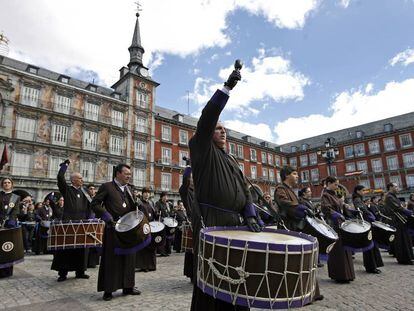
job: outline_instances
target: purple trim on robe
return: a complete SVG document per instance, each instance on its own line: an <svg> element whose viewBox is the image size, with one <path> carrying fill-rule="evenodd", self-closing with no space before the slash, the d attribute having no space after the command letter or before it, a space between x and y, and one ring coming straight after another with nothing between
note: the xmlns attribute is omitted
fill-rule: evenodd
<svg viewBox="0 0 414 311"><path fill-rule="evenodd" d="M63 164L60 166L59 173L66 173L68 166L66 163L64 164Z"/></svg>
<svg viewBox="0 0 414 311"><path fill-rule="evenodd" d="M264 225L266 224L262 221L264 220L258 219L258 224L262 227L266 226Z"/></svg>
<svg viewBox="0 0 414 311"><path fill-rule="evenodd" d="M8 219L5 223L4 227L5 226L7 228L13 228L17 227L17 221L12 219Z"/></svg>
<svg viewBox="0 0 414 311"><path fill-rule="evenodd" d="M408 216L408 217L413 215L413 212L409 210L404 208L403 210L403 214L406 216Z"/></svg>
<svg viewBox="0 0 414 311"><path fill-rule="evenodd" d="M184 170L183 177L185 177L189 176L192 172L192 171L191 167L188 167Z"/></svg>
<svg viewBox="0 0 414 311"><path fill-rule="evenodd" d="M20 263L24 261L24 258L11 262L2 264L0 264L0 269L11 267L16 264Z"/></svg>
<svg viewBox="0 0 414 311"><path fill-rule="evenodd" d="M250 203L246 205L244 209L244 216L245 218L252 217L257 217L256 210L253 204L251 203Z"/></svg>
<svg viewBox="0 0 414 311"><path fill-rule="evenodd" d="M112 221L113 221L113 219L112 215L108 212L107 211L103 213L101 217L101 219L107 223L107 222Z"/></svg>
<svg viewBox="0 0 414 311"><path fill-rule="evenodd" d="M372 213L368 211L369 212L365 213L365 217L364 217L366 221L370 222L374 222L376 219L373 213Z"/></svg>
<svg viewBox="0 0 414 311"><path fill-rule="evenodd" d="M220 106L221 109L224 109L225 106L229 97L230 96L224 93L224 92L220 90L216 90L216 91L211 98L210 101L216 103Z"/></svg>
<svg viewBox="0 0 414 311"><path fill-rule="evenodd" d="M117 255L129 255L135 253L140 250L144 248L150 244L151 240L151 234L148 235L148 236L142 243L135 246L131 248L121 248L115 247L114 249L114 253Z"/></svg>
<svg viewBox="0 0 414 311"><path fill-rule="evenodd" d="M334 222L336 222L338 219L339 218L343 215L342 214L334 211L331 212L331 217Z"/></svg>
<svg viewBox="0 0 414 311"><path fill-rule="evenodd" d="M329 255L327 254L319 254L319 259L320 261L324 261L327 262L329 258Z"/></svg>
<svg viewBox="0 0 414 311"><path fill-rule="evenodd" d="M348 246L343 246L345 250L356 252L364 252L369 250L373 248L374 247L374 243L372 241L369 246L362 248L355 248Z"/></svg>

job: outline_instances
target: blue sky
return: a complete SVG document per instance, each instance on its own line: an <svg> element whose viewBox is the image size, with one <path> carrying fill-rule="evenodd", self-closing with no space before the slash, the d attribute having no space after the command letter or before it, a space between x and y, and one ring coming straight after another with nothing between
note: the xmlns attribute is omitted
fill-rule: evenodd
<svg viewBox="0 0 414 311"><path fill-rule="evenodd" d="M145 62L151 70L152 77L161 84L157 91L157 104L187 114L187 91L190 91L190 113L197 116L207 100L230 72L236 58L241 58L245 64L242 74L243 80L232 92L231 97L222 117L228 127L278 143L288 142L412 111L411 99L414 95L414 0L297 0L293 1L245 0L182 0L173 2L165 0L141 1L143 11L140 18L142 44L146 50ZM128 48L132 35L135 17L135 5L133 1L90 0L86 4L79 0L63 3L46 0L39 0L34 4L28 0L23 0L19 5L0 0L0 28L10 39L10 56L58 71L89 79L93 76L103 84L110 85L117 79L119 68L128 63ZM36 18L31 15L36 5Z"/></svg>

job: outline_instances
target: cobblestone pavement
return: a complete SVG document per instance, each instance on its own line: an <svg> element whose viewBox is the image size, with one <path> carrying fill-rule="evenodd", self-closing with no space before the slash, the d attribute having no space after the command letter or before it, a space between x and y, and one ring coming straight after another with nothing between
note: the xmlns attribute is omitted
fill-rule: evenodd
<svg viewBox="0 0 414 311"><path fill-rule="evenodd" d="M189 310L191 301L192 286L187 278L183 276L183 254L173 254L169 257L157 258L157 271L153 272L136 274L136 285L143 293L139 296L124 296L118 291L112 301L108 302L101 301L102 294L96 292L97 277L98 269L88 269L87 273L92 277L88 280L78 280L70 272L68 281L61 283L56 282L57 276L56 272L50 270L52 255L27 256L24 262L15 266L14 277L0 280L0 310L16 310L44 311L55 310L149 310ZM302 309L307 310L414 310L414 266L406 266L398 265L395 260L386 253L382 252L385 265L382 269L383 273L379 275L366 274L362 265L362 254L357 254L355 261L356 279L350 284L337 284L328 279L326 266L319 269L319 284L325 299Z"/></svg>

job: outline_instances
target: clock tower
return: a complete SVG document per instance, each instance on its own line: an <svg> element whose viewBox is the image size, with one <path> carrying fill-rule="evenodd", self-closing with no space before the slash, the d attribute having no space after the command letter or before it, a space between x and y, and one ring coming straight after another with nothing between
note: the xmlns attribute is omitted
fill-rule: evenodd
<svg viewBox="0 0 414 311"><path fill-rule="evenodd" d="M150 138L155 136L155 126L154 113L156 88L159 84L150 77L148 70L143 64L143 55L145 51L141 43L139 20L140 13L136 13L136 21L131 45L128 49L130 56L128 66L120 68L120 75L119 79L112 87L120 96L127 106L128 114L128 128L126 140L127 158L131 159L132 182L136 187L140 189L145 186L154 189L154 141Z"/></svg>

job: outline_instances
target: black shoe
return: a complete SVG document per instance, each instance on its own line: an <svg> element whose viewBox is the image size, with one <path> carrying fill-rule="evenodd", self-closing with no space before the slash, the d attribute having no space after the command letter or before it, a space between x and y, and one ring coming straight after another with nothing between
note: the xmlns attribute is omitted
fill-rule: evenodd
<svg viewBox="0 0 414 311"><path fill-rule="evenodd" d="M103 295L103 299L104 301L108 301L112 300L113 296L112 297L112 293L106 293L106 291Z"/></svg>
<svg viewBox="0 0 414 311"><path fill-rule="evenodd" d="M123 295L139 295L141 294L141 290L140 292L137 288L134 287L134 288L123 289Z"/></svg>
<svg viewBox="0 0 414 311"><path fill-rule="evenodd" d="M168 257L169 255L165 253L161 253L160 256L161 257Z"/></svg>
<svg viewBox="0 0 414 311"><path fill-rule="evenodd" d="M57 282L62 282L68 279L67 278L66 276L59 276L57 280Z"/></svg>
<svg viewBox="0 0 414 311"><path fill-rule="evenodd" d="M324 296L323 295L319 295L314 297L314 301L320 301L324 299Z"/></svg>
<svg viewBox="0 0 414 311"><path fill-rule="evenodd" d="M375 270L369 270L365 271L368 273L375 274L380 274L381 272L381 270L377 269L373 269Z"/></svg>
<svg viewBox="0 0 414 311"><path fill-rule="evenodd" d="M322 263L318 263L317 266L319 268L324 267L324 264Z"/></svg>
<svg viewBox="0 0 414 311"><path fill-rule="evenodd" d="M76 278L79 279L88 279L91 277L89 275L85 274L79 274L81 275L76 275Z"/></svg>
<svg viewBox="0 0 414 311"><path fill-rule="evenodd" d="M336 283L342 284L346 284L350 283L350 280L335 280Z"/></svg>

